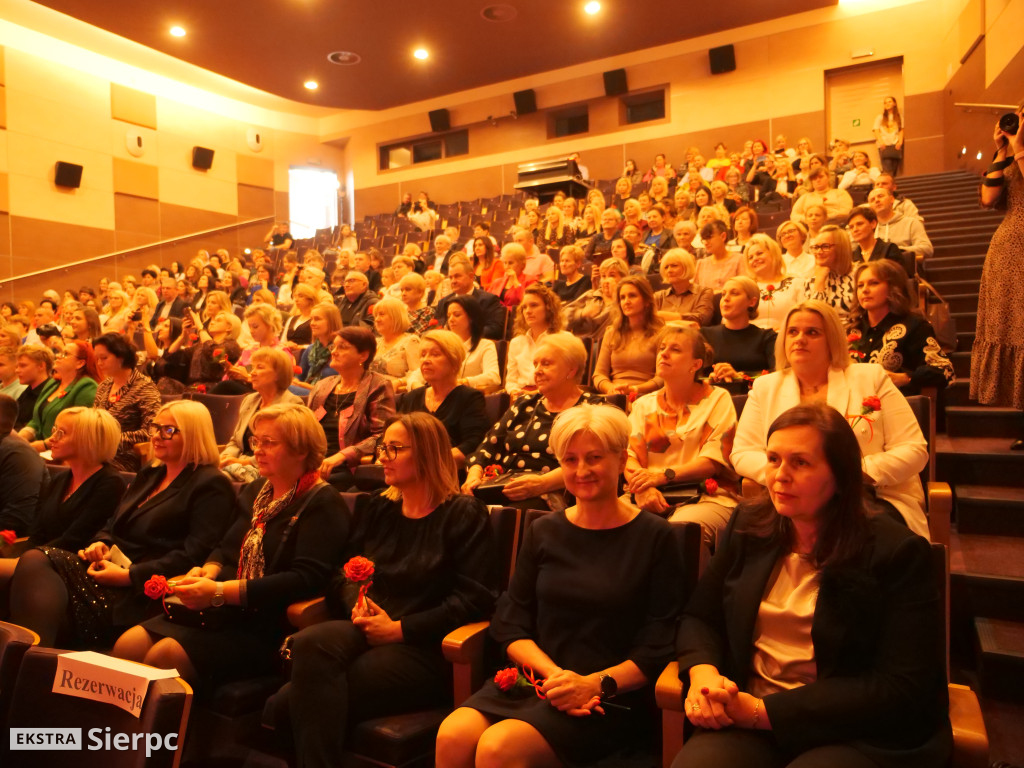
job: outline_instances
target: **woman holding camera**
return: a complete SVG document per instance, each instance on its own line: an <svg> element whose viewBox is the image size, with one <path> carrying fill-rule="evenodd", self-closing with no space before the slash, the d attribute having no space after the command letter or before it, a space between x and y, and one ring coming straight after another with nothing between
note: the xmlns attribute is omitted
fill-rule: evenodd
<svg viewBox="0 0 1024 768"><path fill-rule="evenodd" d="M1006 205L1006 215L992 239L985 262L980 286L976 336L972 351L970 397L986 405L1003 405L1024 411L1024 309L1019 300L1019 282L1024 266L1024 134L1024 103L1016 112L1016 127L1011 115L1004 115L995 129L996 154L981 187L981 204L988 208ZM1024 434L1010 446L1012 450L1024 450Z"/></svg>

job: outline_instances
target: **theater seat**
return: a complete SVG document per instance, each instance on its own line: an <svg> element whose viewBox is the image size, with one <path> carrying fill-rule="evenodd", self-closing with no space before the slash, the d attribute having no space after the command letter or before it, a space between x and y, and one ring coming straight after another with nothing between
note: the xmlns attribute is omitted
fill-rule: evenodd
<svg viewBox="0 0 1024 768"><path fill-rule="evenodd" d="M35 632L21 626L5 622L0 622L0 724L5 724L9 710L10 699L13 694L13 689L23 657L29 648L38 644L39 638Z"/></svg>

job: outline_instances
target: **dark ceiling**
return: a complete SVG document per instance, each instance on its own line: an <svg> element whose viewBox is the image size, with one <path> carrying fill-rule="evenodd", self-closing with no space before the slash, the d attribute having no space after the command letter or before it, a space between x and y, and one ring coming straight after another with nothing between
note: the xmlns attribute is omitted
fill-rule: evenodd
<svg viewBox="0 0 1024 768"><path fill-rule="evenodd" d="M602 0L602 9L595 17L583 13L584 0L423 0L417 3L406 0L172 0L162 3L131 4L109 0L39 0L40 4L231 79L292 100L333 108L378 110L677 41L835 4L836 0L724 0L720 3L673 0L651 3L640 0ZM326 56L335 51L353 51L362 61L352 66L331 65ZM495 22L484 19L484 9L497 7L496 15L511 12L512 20ZM411 52L422 45L431 55L425 63L414 59ZM184 38L171 37L168 29L177 23L188 31ZM308 91L302 84L310 78L320 83L317 92Z"/></svg>

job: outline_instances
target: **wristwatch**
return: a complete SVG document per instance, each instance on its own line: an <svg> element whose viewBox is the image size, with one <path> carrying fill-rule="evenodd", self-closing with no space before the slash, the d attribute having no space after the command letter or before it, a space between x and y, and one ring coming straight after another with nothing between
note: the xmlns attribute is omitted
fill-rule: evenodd
<svg viewBox="0 0 1024 768"><path fill-rule="evenodd" d="M216 582L216 590L214 594L211 598L210 605L212 607L221 607L225 605L224 588L223 582Z"/></svg>
<svg viewBox="0 0 1024 768"><path fill-rule="evenodd" d="M600 677L601 700L614 698L617 693L617 681L610 674L602 674Z"/></svg>
<svg viewBox="0 0 1024 768"><path fill-rule="evenodd" d="M665 477L668 482L672 482L676 476L676 472L670 467L665 467L662 471Z"/></svg>

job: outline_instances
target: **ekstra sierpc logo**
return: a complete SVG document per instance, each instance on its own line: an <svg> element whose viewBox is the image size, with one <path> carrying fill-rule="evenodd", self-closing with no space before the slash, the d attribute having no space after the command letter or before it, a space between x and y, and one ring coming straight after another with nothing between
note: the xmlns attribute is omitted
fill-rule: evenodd
<svg viewBox="0 0 1024 768"><path fill-rule="evenodd" d="M147 759L155 752L162 750L174 751L178 749L178 733L164 735L153 733L113 733L110 727L89 729L83 740L82 728L10 728L10 750L49 751L145 751Z"/></svg>

